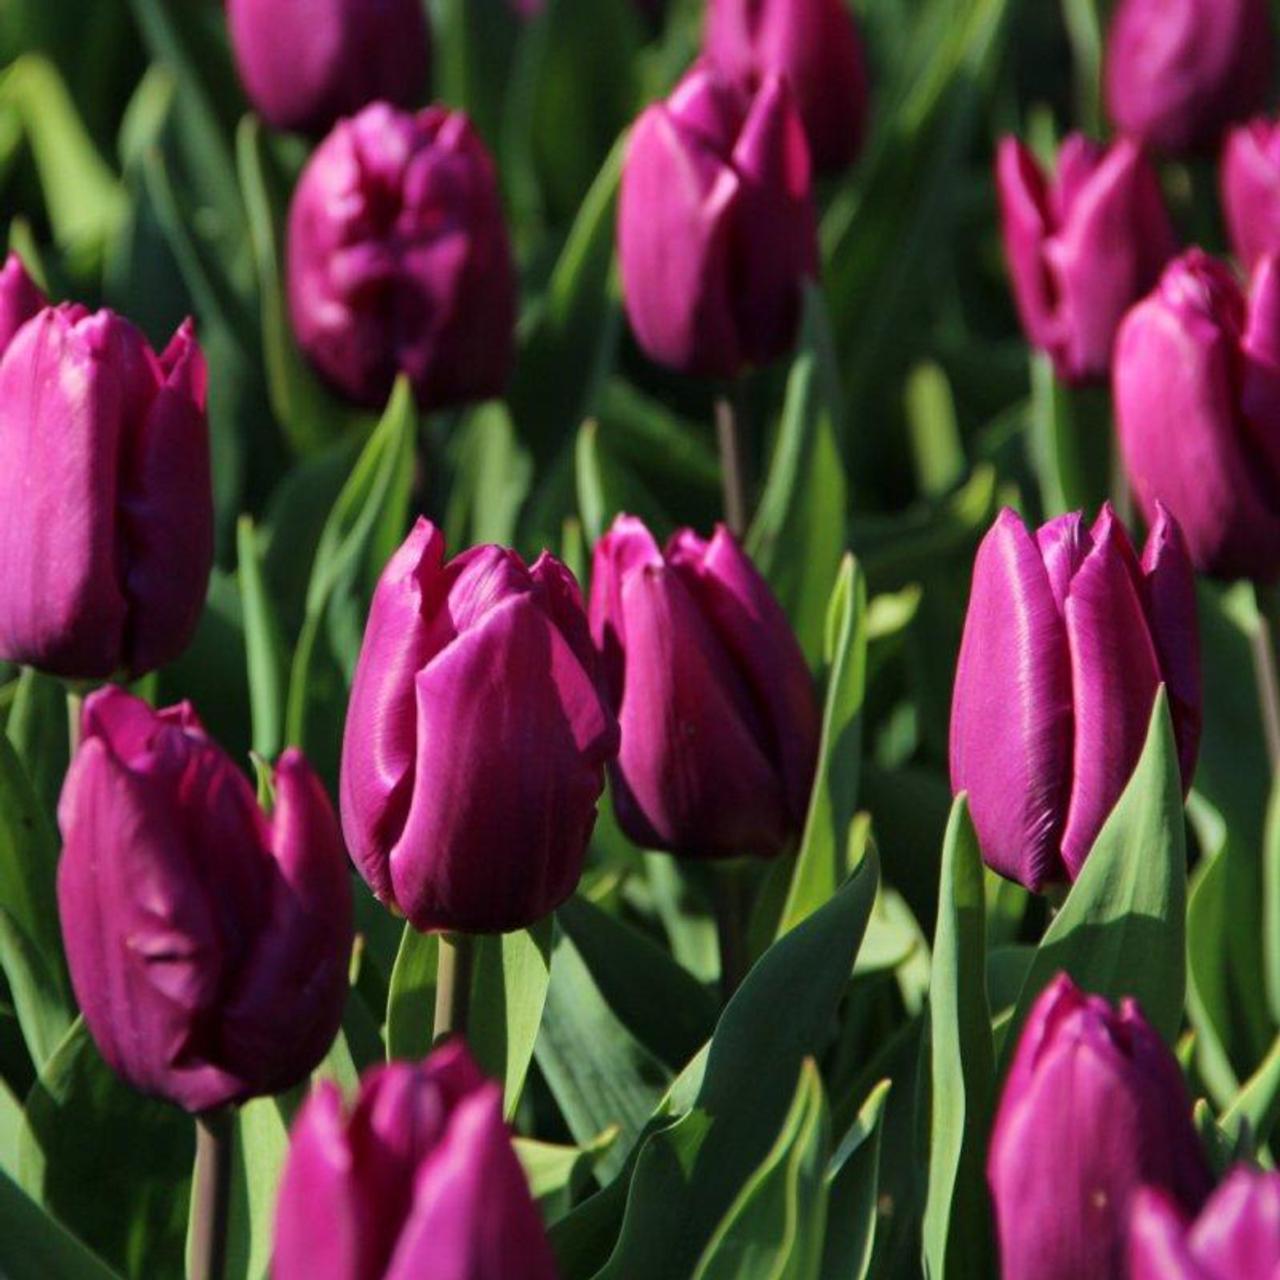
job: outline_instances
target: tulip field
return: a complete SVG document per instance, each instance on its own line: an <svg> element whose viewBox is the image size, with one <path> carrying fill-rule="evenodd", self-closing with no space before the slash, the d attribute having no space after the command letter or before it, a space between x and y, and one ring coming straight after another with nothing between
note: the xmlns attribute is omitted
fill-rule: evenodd
<svg viewBox="0 0 1280 1280"><path fill-rule="evenodd" d="M1280 1280L1280 0L0 0L0 1280Z"/></svg>

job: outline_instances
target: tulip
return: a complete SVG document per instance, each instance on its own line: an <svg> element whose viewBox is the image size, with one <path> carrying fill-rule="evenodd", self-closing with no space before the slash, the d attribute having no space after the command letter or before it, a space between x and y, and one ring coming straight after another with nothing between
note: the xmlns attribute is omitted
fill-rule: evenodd
<svg viewBox="0 0 1280 1280"><path fill-rule="evenodd" d="M986 863L1002 875L1038 892L1047 883L1074 880L1142 753L1159 685L1168 690L1184 788L1189 787L1198 750L1201 700L1193 574L1177 524L1159 507L1140 563L1123 528L1107 505L1090 530L1079 512L1061 516L1031 534L1013 511L1003 510L978 549L954 688L950 736L951 779L955 792L968 791L970 811Z"/></svg>
<svg viewBox="0 0 1280 1280"><path fill-rule="evenodd" d="M619 715L623 745L612 775L617 816L623 830L636 844L694 858L777 855L789 846L804 823L815 766L821 721L809 672L791 628L767 584L726 528L719 525L709 542L686 528L674 534L663 552L640 520L623 514L595 547L590 612L593 635L604 656L606 687Z"/></svg>
<svg viewBox="0 0 1280 1280"><path fill-rule="evenodd" d="M1239 1166L1214 1192L1194 1222L1188 1222L1179 1203L1160 1190L1143 1188L1134 1198L1129 1237L1129 1280L1273 1280L1280 1275L1280 1174Z"/></svg>
<svg viewBox="0 0 1280 1280"><path fill-rule="evenodd" d="M1129 314L1118 338L1113 383L1115 415L1125 465L1139 505L1148 516L1161 502L1178 518L1196 568L1213 576L1269 582L1280 576L1280 276L1275 258L1265 257L1256 269L1247 301L1231 272L1197 249L1171 264L1156 290Z"/></svg>
<svg viewBox="0 0 1280 1280"><path fill-rule="evenodd" d="M1104 73L1107 110L1117 129L1166 152L1192 152L1215 148L1226 127L1262 108L1269 94L1273 62L1273 39L1267 0L1122 0L1115 10L1107 36Z"/></svg>
<svg viewBox="0 0 1280 1280"><path fill-rule="evenodd" d="M749 90L771 74L786 78L793 92L802 118L815 168L824 173L835 173L851 164L861 148L867 126L868 88L862 48L852 12L839 0L710 0L704 46L707 59L730 78Z"/></svg>
<svg viewBox="0 0 1280 1280"><path fill-rule="evenodd" d="M30 277L17 254L11 252L0 270L0 358L8 347L19 329L47 305L44 295Z"/></svg>
<svg viewBox="0 0 1280 1280"><path fill-rule="evenodd" d="M627 147L619 199L618 240L625 308L638 343L653 360L682 372L730 378L748 365L769 363L793 346L801 311L804 281L817 275L816 225L810 186L810 163L801 120L785 81L769 75L751 98L710 67L696 67L666 101L649 107L635 124Z"/></svg>
<svg viewBox="0 0 1280 1280"><path fill-rule="evenodd" d="M597 664L577 583L561 563L546 552L528 569L515 552L491 545L473 548L446 563L443 535L421 518L383 573L376 589L353 682L342 753L340 796L344 830L354 861L378 899L401 912L419 929L480 933L522 929L549 913L571 894L579 881L607 763L617 751L618 726L597 689Z"/></svg>
<svg viewBox="0 0 1280 1280"><path fill-rule="evenodd" d="M1259 118L1233 130L1228 136L1221 163L1221 202L1233 251L1246 270L1252 271L1265 254L1280 251L1280 124Z"/></svg>
<svg viewBox="0 0 1280 1280"><path fill-rule="evenodd" d="M1196 1212L1211 1188L1210 1173L1191 1119L1191 1107L1176 1061L1133 1000L1122 1001L1117 1013L1105 999L1083 993L1062 973L1039 996L1027 1020L999 1104L988 1153L987 1176L995 1208L1003 1280L1124 1280L1128 1212L1137 1191L1145 1184L1160 1187L1188 1212Z"/></svg>
<svg viewBox="0 0 1280 1280"><path fill-rule="evenodd" d="M85 1021L105 1060L132 1086L197 1113L285 1089L304 1079L328 1050L342 1017L353 934L350 884L336 818L317 778L298 750L285 751L275 771L275 814L265 817L246 778L206 734L189 703L159 711L111 685L89 696L83 709L81 742L65 781L58 813L64 844L57 875L58 903L72 984Z"/></svg>
<svg viewBox="0 0 1280 1280"><path fill-rule="evenodd" d="M342 116L351 115L376 99L404 108L415 106L426 93L431 58L430 33L422 0L232 0L228 0L228 24L237 66L247 94L258 113L275 128L323 134Z"/></svg>
<svg viewBox="0 0 1280 1280"><path fill-rule="evenodd" d="M1048 181L1028 148L1012 137L1003 138L998 150L997 177L1004 246L1018 311L1029 342L1051 355L1058 377L1073 384L1106 378L1116 332L1127 309L1153 286L1177 245L1154 172L1137 143L1124 139L1106 148L1076 133L1065 140L1059 152L1056 177Z"/></svg>
<svg viewBox="0 0 1280 1280"><path fill-rule="evenodd" d="M326 1080L316 1086L294 1123L276 1209L272 1280L555 1280L556 1268L546 1235L503 1119L501 1089L482 1077L460 1041L452 1041L437 1049L421 1064L394 1063L365 1072L354 1107L346 1108L338 1085Z"/></svg>
<svg viewBox="0 0 1280 1280"><path fill-rule="evenodd" d="M91 679L122 672L134 677L176 658L194 633L204 599L213 556L213 512L206 405L206 364L188 321L158 358L135 327L108 310L91 315L78 305L46 308L20 328L0 358L0 621L0 658L33 666L64 677Z"/></svg>
<svg viewBox="0 0 1280 1280"><path fill-rule="evenodd" d="M339 123L309 159L294 194L288 221L287 274L290 311L297 342L322 375L342 394L355 402L376 407L384 403L399 372L408 375L420 406L431 409L501 394L514 353L515 279L495 172L490 156L465 115L435 105L414 115L378 103Z"/></svg>

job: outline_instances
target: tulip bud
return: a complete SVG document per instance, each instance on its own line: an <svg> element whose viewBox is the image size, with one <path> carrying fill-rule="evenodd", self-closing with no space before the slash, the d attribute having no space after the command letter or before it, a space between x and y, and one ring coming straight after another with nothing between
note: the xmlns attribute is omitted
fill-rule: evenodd
<svg viewBox="0 0 1280 1280"><path fill-rule="evenodd" d="M343 745L340 792L343 826L354 861L377 897L424 931L501 932L527 927L572 895L579 880L608 761L617 751L618 727L597 689L597 665L576 580L547 552L529 569L515 552L491 545L474 548L445 563L442 533L422 518L383 572L374 595L351 693Z"/></svg>
<svg viewBox="0 0 1280 1280"><path fill-rule="evenodd" d="M732 377L748 364L768 364L793 346L801 311L804 281L817 274L816 225L810 186L810 161L801 120L784 81L769 75L750 99L714 70L701 65L685 77L669 98L648 108L635 124L627 148L621 184L618 219L618 243L626 314L640 346L656 361L683 372L715 377Z"/></svg>
<svg viewBox="0 0 1280 1280"><path fill-rule="evenodd" d="M1132 1000L1122 1001L1117 1013L1105 999L1083 993L1062 973L1040 995L1027 1020L1000 1100L988 1154L987 1173L998 1229L1002 1280L1125 1280L1126 1235L1130 1204L1142 1184L1158 1186L1190 1213L1198 1209L1211 1187L1210 1173L1191 1119L1191 1106L1175 1059Z"/></svg>
<svg viewBox="0 0 1280 1280"><path fill-rule="evenodd" d="M710 62L731 79L749 90L771 74L785 78L791 87L803 122L815 168L824 173L835 173L853 162L863 143L868 113L868 85L862 49L852 12L839 0L710 0L703 51Z"/></svg>
<svg viewBox="0 0 1280 1280"><path fill-rule="evenodd" d="M158 358L134 326L107 310L91 315L79 306L46 309L22 326L0 358L0 564L0 658L72 678L102 678L121 671L136 676L172 660L186 647L200 617L213 556L213 511L206 404L206 364L188 321Z"/></svg>
<svg viewBox="0 0 1280 1280"><path fill-rule="evenodd" d="M47 305L46 298L30 277L17 254L11 252L0 270L0 358L4 354L19 329Z"/></svg>
<svg viewBox="0 0 1280 1280"><path fill-rule="evenodd" d="M1154 285L1164 264L1176 253L1177 243L1154 172L1137 143L1123 139L1107 148L1074 133L1059 148L1057 176L1048 182L1030 151L1014 137L1003 138L998 150L997 177L1004 246L1018 312L1030 343L1051 355L1059 378L1075 384L1106 377L1116 332L1127 309Z"/></svg>
<svg viewBox="0 0 1280 1280"><path fill-rule="evenodd" d="M378 103L339 123L312 155L295 190L288 221L287 269L290 310L297 342L322 375L350 400L377 407L384 403L399 372L408 375L420 406L431 409L502 394L513 358L516 285L496 177L490 156L465 115L436 106L412 115Z"/></svg>
<svg viewBox="0 0 1280 1280"><path fill-rule="evenodd" d="M978 550L954 687L950 735L952 789L966 793L985 862L1002 875L1038 892L1047 883L1074 880L1142 753L1159 685L1167 686L1184 787L1190 787L1199 742L1201 697L1193 574L1177 524L1159 507L1140 563L1122 526L1107 505L1089 530L1079 512L1061 516L1031 534L1013 510L1003 510Z"/></svg>
<svg viewBox="0 0 1280 1280"><path fill-rule="evenodd" d="M336 1083L318 1082L294 1124L277 1203L272 1277L280 1280L555 1280L555 1263L542 1223L503 1119L501 1089L481 1076L461 1041L445 1043L420 1064L394 1063L366 1071L354 1107L347 1109Z"/></svg>
<svg viewBox="0 0 1280 1280"><path fill-rule="evenodd" d="M1197 569L1215 576L1269 582L1280 576L1280 274L1275 257L1261 259L1247 300L1229 270L1199 250L1191 250L1168 267L1157 289L1128 315L1117 340L1113 387L1116 422L1125 465L1139 505L1148 516L1161 502L1177 517Z"/></svg>
<svg viewBox="0 0 1280 1280"><path fill-rule="evenodd" d="M1107 110L1117 129L1158 149L1178 153L1214 149L1227 126L1262 108L1268 96L1273 64L1273 38L1267 0L1121 0L1113 16L1107 36L1104 73Z"/></svg>
<svg viewBox="0 0 1280 1280"><path fill-rule="evenodd" d="M342 1018L353 935L350 884L335 815L316 776L296 749L284 752L275 774L275 814L265 817L245 776L206 734L189 703L158 711L113 685L90 695L83 709L82 742L69 770L58 807L64 847L56 875L60 917L72 983L86 1023L105 1060L135 1088L197 1112L290 1088L308 1074L328 1050Z"/></svg>
<svg viewBox="0 0 1280 1280"><path fill-rule="evenodd" d="M239 74L255 110L273 127L322 135L342 116L351 115L376 99L408 109L425 97L431 60L430 33L422 0L268 0L228 0L229 30Z"/></svg>
<svg viewBox="0 0 1280 1280"><path fill-rule="evenodd" d="M1180 1204L1160 1189L1144 1188L1134 1197L1129 1236L1129 1280L1273 1280L1280 1275L1280 1174L1253 1169L1243 1165L1236 1168L1209 1199L1194 1222L1189 1222Z"/></svg>
<svg viewBox="0 0 1280 1280"><path fill-rule="evenodd" d="M719 525L709 542L685 528L674 534L663 552L640 520L623 515L595 547L590 610L593 635L604 656L606 685L621 722L622 746L613 775L616 814L625 833L638 844L696 858L778 855L802 828L814 774L821 721L808 669L790 626L767 584L727 529Z"/></svg>
<svg viewBox="0 0 1280 1280"><path fill-rule="evenodd" d="M1246 270L1251 272L1265 254L1280 251L1280 124L1260 118L1232 130L1224 147L1220 177L1222 207L1233 251Z"/></svg>

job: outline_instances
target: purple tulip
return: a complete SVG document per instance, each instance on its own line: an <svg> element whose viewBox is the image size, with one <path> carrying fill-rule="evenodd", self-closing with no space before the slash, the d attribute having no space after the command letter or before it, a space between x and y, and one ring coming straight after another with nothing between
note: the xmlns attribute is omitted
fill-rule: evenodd
<svg viewBox="0 0 1280 1280"><path fill-rule="evenodd" d="M422 0L228 0L228 24L238 69L247 94L258 113L273 127L322 135L342 116L351 115L377 99L405 109L417 105L426 94L431 58L430 33Z"/></svg>
<svg viewBox="0 0 1280 1280"><path fill-rule="evenodd" d="M185 648L201 613L213 555L213 508L206 409L206 368L190 322L182 326L159 358L134 326L108 310L91 315L79 306L47 308L20 328L0 358L0 619L0 657L71 678L102 678L121 671L136 676L172 660Z"/></svg>
<svg viewBox="0 0 1280 1280"><path fill-rule="evenodd" d="M1089 530L1079 512L1061 516L1030 534L1016 513L1005 508L979 547L956 676L950 730L951 779L955 792L966 791L985 862L1002 875L1038 892L1047 883L1074 880L1139 759L1161 682L1169 695L1184 787L1189 787L1198 750L1201 700L1193 574L1177 524L1159 507L1140 563L1120 522L1107 505Z"/></svg>
<svg viewBox="0 0 1280 1280"><path fill-rule="evenodd" d="M652 359L679 371L713 377L731 377L748 365L766 364L787 352L794 342L801 311L804 281L817 275L816 225L810 186L810 161L801 120L785 81L769 75L750 99L709 66L695 67L667 100L649 107L635 124L627 147L618 211L618 242L625 308L638 343Z"/></svg>
<svg viewBox="0 0 1280 1280"><path fill-rule="evenodd" d="M1004 246L1019 315L1030 343L1051 355L1059 378L1077 384L1106 377L1116 332L1127 309L1155 284L1164 265L1177 250L1177 241L1164 206L1155 173L1138 145L1124 139L1107 148L1074 133L1061 144L1056 177L1048 181L1030 151L1014 137L1003 138L998 149L997 178Z"/></svg>
<svg viewBox="0 0 1280 1280"><path fill-rule="evenodd" d="M502 932L529 926L563 902L577 886L603 785L605 763L617 752L618 726L598 691L597 664L577 583L561 562L545 552L530 570L514 551L491 545L473 548L447 563L440 530L421 518L378 582L357 667L346 722L341 771L341 810L347 842L357 866L379 900L404 913L420 931Z"/></svg>
<svg viewBox="0 0 1280 1280"><path fill-rule="evenodd" d="M555 1280L555 1264L542 1223L503 1119L501 1089L483 1078L460 1041L439 1047L421 1064L396 1063L371 1069L363 1077L355 1106L346 1109L340 1090L331 1080L317 1084L294 1124L278 1197L272 1275L274 1280Z"/></svg>
<svg viewBox="0 0 1280 1280"><path fill-rule="evenodd" d="M413 115L378 103L339 123L311 156L294 194L288 221L287 272L291 316L297 342L322 375L342 394L356 402L377 407L384 403L399 372L408 375L420 406L429 409L500 395L513 359L516 285L495 171L490 156L465 115L435 106Z"/></svg>
<svg viewBox="0 0 1280 1280"><path fill-rule="evenodd" d="M1246 299L1230 270L1199 250L1192 250L1169 266L1157 289L1128 315L1117 342L1113 387L1116 422L1126 468L1140 507L1149 515L1161 502L1178 518L1196 568L1215 576L1268 582L1280 577L1280 275L1276 258L1262 258L1254 274L1250 299Z"/></svg>
<svg viewBox="0 0 1280 1280"><path fill-rule="evenodd" d="M1143 1189L1135 1196L1130 1219L1128 1280L1276 1280L1280 1275L1280 1174L1239 1166L1221 1184L1193 1222L1189 1222L1181 1205L1162 1190Z"/></svg>
<svg viewBox="0 0 1280 1280"><path fill-rule="evenodd" d="M786 78L793 92L802 118L815 168L824 173L835 173L851 164L861 149L868 121L868 84L862 48L852 12L839 0L710 0L703 50L711 64L749 91L771 74Z"/></svg>
<svg viewBox="0 0 1280 1280"><path fill-rule="evenodd" d="M620 515L595 549L590 609L593 634L604 655L606 684L620 720L623 741L613 776L615 806L622 829L638 844L696 858L776 855L788 847L804 823L816 759L821 720L807 666L788 622L761 575L723 525L708 542L686 528L674 534L663 552L640 520Z"/></svg>
<svg viewBox="0 0 1280 1280"><path fill-rule="evenodd" d="M86 1022L104 1058L130 1085L196 1112L289 1088L307 1075L327 1052L339 1025L348 988L347 969L353 939L350 883L336 819L317 777L297 750L285 751L275 772L275 814L265 817L246 778L206 734L189 703L158 711L114 685L90 695L84 706L81 744L68 773L58 808L64 844L56 883L71 982Z"/></svg>
<svg viewBox="0 0 1280 1280"><path fill-rule="evenodd" d="M19 329L30 319L37 315L48 304L45 296L29 275L17 254L11 252L0 270L0 358L4 354Z"/></svg>
<svg viewBox="0 0 1280 1280"><path fill-rule="evenodd" d="M1126 1233L1130 1205L1142 1184L1160 1187L1188 1212L1196 1212L1210 1190L1211 1176L1191 1119L1191 1106L1175 1059L1132 1000L1123 1000L1117 1013L1105 999L1083 993L1062 973L1040 995L1027 1020L1001 1096L988 1154L987 1173L997 1223L1003 1280L1125 1280Z"/></svg>
<svg viewBox="0 0 1280 1280"><path fill-rule="evenodd" d="M1280 251L1280 123L1258 118L1231 131L1224 147L1220 175L1222 207L1234 253L1247 271L1252 271L1266 254Z"/></svg>
<svg viewBox="0 0 1280 1280"><path fill-rule="evenodd" d="M1104 75L1107 110L1117 129L1159 149L1177 153L1209 150L1215 147L1226 127L1262 108L1269 93L1273 63L1273 38L1267 0L1121 0L1113 15L1107 37Z"/></svg>

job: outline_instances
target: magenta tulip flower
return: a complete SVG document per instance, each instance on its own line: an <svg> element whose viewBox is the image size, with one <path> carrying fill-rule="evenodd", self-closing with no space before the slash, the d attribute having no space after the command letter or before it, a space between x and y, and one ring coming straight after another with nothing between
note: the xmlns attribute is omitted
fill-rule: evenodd
<svg viewBox="0 0 1280 1280"><path fill-rule="evenodd" d="M679 371L711 377L732 377L746 366L769 363L792 348L800 318L804 283L817 275L816 225L810 186L810 161L802 123L785 81L769 75L750 99L709 66L699 66L686 76L667 100L649 107L635 124L628 144L620 190L618 240L625 308L638 343L653 360Z"/></svg>
<svg viewBox="0 0 1280 1280"><path fill-rule="evenodd" d="M0 358L4 354L19 329L48 305L45 296L29 275L17 254L11 252L0 269Z"/></svg>
<svg viewBox="0 0 1280 1280"><path fill-rule="evenodd" d="M421 518L378 582L357 667L346 722L341 771L341 810L348 848L377 898L406 915L418 929L478 933L511 931L535 923L571 895L580 877L608 761L617 753L618 725L599 693L597 664L577 583L561 563L546 552L528 569L515 552L496 546L475 547L446 563L443 535Z"/></svg>
<svg viewBox="0 0 1280 1280"><path fill-rule="evenodd" d="M426 94L431 58L430 33L422 0L228 0L227 10L230 35L238 69L247 94L258 113L275 128L323 134L342 116L351 115L376 99L404 108L416 106Z"/></svg>
<svg viewBox="0 0 1280 1280"><path fill-rule="evenodd" d="M337 821L320 783L297 750L285 751L275 772L275 813L264 816L247 779L206 734L189 703L158 711L113 685L88 696L83 710L82 743L69 770L58 809L64 845L57 876L58 901L71 980L85 1021L104 1059L133 1087L198 1112L289 1088L305 1077L327 1052L342 1018L353 935L350 884Z"/></svg>
<svg viewBox="0 0 1280 1280"><path fill-rule="evenodd" d="M322 375L349 400L376 407L385 403L398 373L408 375L420 406L430 409L501 395L513 360L516 284L496 176L490 156L465 115L436 106L411 115L379 102L338 124L312 155L294 193L288 221L287 278L291 318L298 344Z"/></svg>
<svg viewBox="0 0 1280 1280"><path fill-rule="evenodd" d="M1083 383L1107 377L1115 335L1126 310L1154 285L1163 266L1176 251L1177 241L1163 203L1156 175L1137 143L1123 139L1107 148L1075 133L1065 140L1059 152L1056 177L1047 180L1030 151L1014 137L1003 138L998 150L997 179L1004 247L1018 312L1030 343L1051 355L1058 377L1070 383Z"/></svg>
<svg viewBox="0 0 1280 1280"><path fill-rule="evenodd" d="M1201 698L1193 573L1176 523L1159 507L1140 563L1125 531L1108 506L1089 529L1080 513L1065 514L1030 534L1016 513L1004 509L978 549L954 688L950 735L951 780L955 792L965 791L985 862L1000 874L1037 892L1048 883L1074 880L1139 759L1161 682L1169 696L1184 786L1190 785L1199 743Z"/></svg>
<svg viewBox="0 0 1280 1280"><path fill-rule="evenodd" d="M190 641L203 605L213 554L213 510L206 403L206 368L189 321L158 358L135 327L108 310L91 315L79 306L47 308L19 328L0 358L0 619L0 659L25 663L60 676L90 680L120 672L136 677L177 657ZM6 268L9 298L25 291Z"/></svg>
<svg viewBox="0 0 1280 1280"><path fill-rule="evenodd" d="M764 580L727 529L719 525L709 541L684 528L662 550L640 520L623 515L595 547L590 610L593 634L604 655L606 684L621 721L622 745L613 776L615 809L622 828L635 843L693 858L776 855L791 845L803 825L813 779L821 721L809 672L790 626Z"/></svg>
<svg viewBox="0 0 1280 1280"><path fill-rule="evenodd" d="M851 164L861 149L868 123L868 86L862 46L851 10L840 0L710 0L703 50L711 64L749 91L771 74L785 78L793 91L802 118L815 168L824 173L835 173Z"/></svg>
<svg viewBox="0 0 1280 1280"><path fill-rule="evenodd" d="M1258 118L1231 131L1224 146L1220 176L1222 207L1233 251L1246 271L1252 271L1266 254L1280 252L1280 123Z"/></svg>
<svg viewBox="0 0 1280 1280"><path fill-rule="evenodd" d="M365 1072L354 1107L346 1108L339 1087L329 1080L318 1083L294 1124L278 1197L272 1277L281 1280L555 1280L556 1268L543 1226L503 1119L501 1089L481 1076L461 1041L439 1047L421 1064L394 1063Z"/></svg>
<svg viewBox="0 0 1280 1280"><path fill-rule="evenodd" d="M1161 150L1179 153L1214 149L1227 126L1263 108L1270 91L1274 52L1268 0L1121 0L1113 13L1106 44L1104 76L1107 110L1117 129Z"/></svg>
<svg viewBox="0 0 1280 1280"><path fill-rule="evenodd" d="M1083 993L1062 973L1041 994L1027 1019L1000 1100L988 1154L987 1172L996 1218L1003 1280L1127 1280L1125 1262L1129 1208L1142 1185L1158 1186L1189 1214L1197 1211L1210 1191L1211 1176L1192 1121L1191 1107L1176 1060L1132 1000L1124 1000L1116 1012L1106 1000Z"/></svg>
<svg viewBox="0 0 1280 1280"><path fill-rule="evenodd" d="M1116 422L1125 465L1137 500L1148 517L1159 502L1173 513L1183 529L1195 568L1215 576L1269 582L1280 576L1280 275L1275 257L1260 260L1247 300L1229 269L1198 250L1192 250L1169 266L1157 289L1129 314L1118 338L1113 383Z"/></svg>
<svg viewBox="0 0 1280 1280"><path fill-rule="evenodd" d="M1145 1188L1136 1195L1130 1219L1128 1280L1275 1280L1280 1274L1280 1174L1239 1165L1226 1179L1192 1221L1178 1201L1160 1189Z"/></svg>

